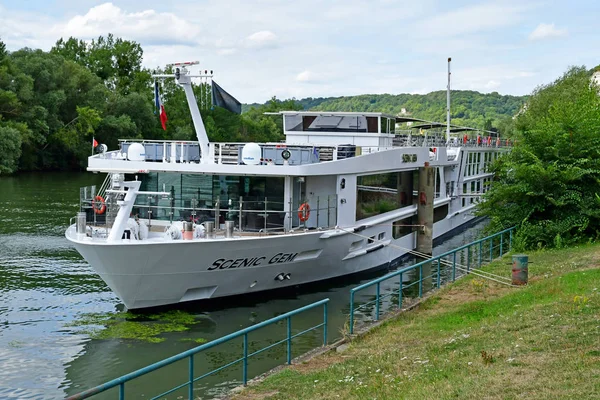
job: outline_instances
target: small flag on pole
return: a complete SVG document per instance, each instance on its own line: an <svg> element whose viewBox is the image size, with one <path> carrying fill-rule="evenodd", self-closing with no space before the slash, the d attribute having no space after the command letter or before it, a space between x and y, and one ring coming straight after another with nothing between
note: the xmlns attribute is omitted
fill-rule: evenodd
<svg viewBox="0 0 600 400"><path fill-rule="evenodd" d="M156 80L155 83L155 104L157 109L160 114L160 119L163 130L166 130L166 123L168 119L165 111L164 106L160 97L159 90L158 82Z"/></svg>
<svg viewBox="0 0 600 400"><path fill-rule="evenodd" d="M93 139L93 148L97 147L98 145L97 139L96 141L94 137Z"/></svg>

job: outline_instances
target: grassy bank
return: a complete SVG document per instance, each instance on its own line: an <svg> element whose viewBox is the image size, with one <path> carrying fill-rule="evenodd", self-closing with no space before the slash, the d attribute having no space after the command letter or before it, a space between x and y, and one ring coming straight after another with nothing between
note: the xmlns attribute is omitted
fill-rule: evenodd
<svg viewBox="0 0 600 400"><path fill-rule="evenodd" d="M447 399L451 398L494 399L527 398L549 399L562 398L600 398L600 245L593 244L574 248L530 253L530 286L520 289L510 288L469 276L442 290L425 301L418 309L404 313L353 342L344 353L331 352L305 363L290 367L245 390L234 399L242 399ZM509 257L484 267L490 271L510 276Z"/></svg>

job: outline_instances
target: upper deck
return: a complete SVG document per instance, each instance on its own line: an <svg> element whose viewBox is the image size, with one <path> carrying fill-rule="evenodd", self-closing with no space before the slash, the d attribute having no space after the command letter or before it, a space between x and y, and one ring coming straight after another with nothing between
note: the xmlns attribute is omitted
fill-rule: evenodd
<svg viewBox="0 0 600 400"><path fill-rule="evenodd" d="M453 134L466 133L460 139L456 136L448 143L442 130L443 124L413 118L397 117L381 113L327 112L278 112L283 118L285 142L252 144L257 150L255 162L249 163L243 159L243 152L248 143L209 143L207 157L202 157L201 147L197 141L119 140L119 150L98 154L89 158L88 170L106 172L123 172L170 171L212 174L299 176L311 174L320 175L391 169L409 169L422 165L425 160L439 166L453 162L458 151L448 149L462 147L478 147L482 150L491 150L506 144L492 139L491 134L482 140L482 132L469 128L452 126ZM402 125L408 123L418 123L413 126Z"/></svg>

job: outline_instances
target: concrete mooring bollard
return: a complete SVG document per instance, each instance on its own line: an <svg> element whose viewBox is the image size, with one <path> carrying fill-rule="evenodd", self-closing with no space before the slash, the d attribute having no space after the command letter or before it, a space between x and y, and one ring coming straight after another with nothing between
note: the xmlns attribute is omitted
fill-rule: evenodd
<svg viewBox="0 0 600 400"><path fill-rule="evenodd" d="M526 285L528 282L528 255L512 255L512 285Z"/></svg>

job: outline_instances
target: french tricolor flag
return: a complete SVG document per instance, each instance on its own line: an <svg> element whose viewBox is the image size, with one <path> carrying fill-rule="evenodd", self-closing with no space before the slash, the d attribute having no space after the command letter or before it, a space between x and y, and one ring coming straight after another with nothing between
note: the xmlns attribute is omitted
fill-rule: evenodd
<svg viewBox="0 0 600 400"><path fill-rule="evenodd" d="M156 107L160 114L160 119L162 126L162 127L166 132L166 123L168 119L165 111L164 106L160 97L159 90L159 86L157 81L155 81L155 103Z"/></svg>

